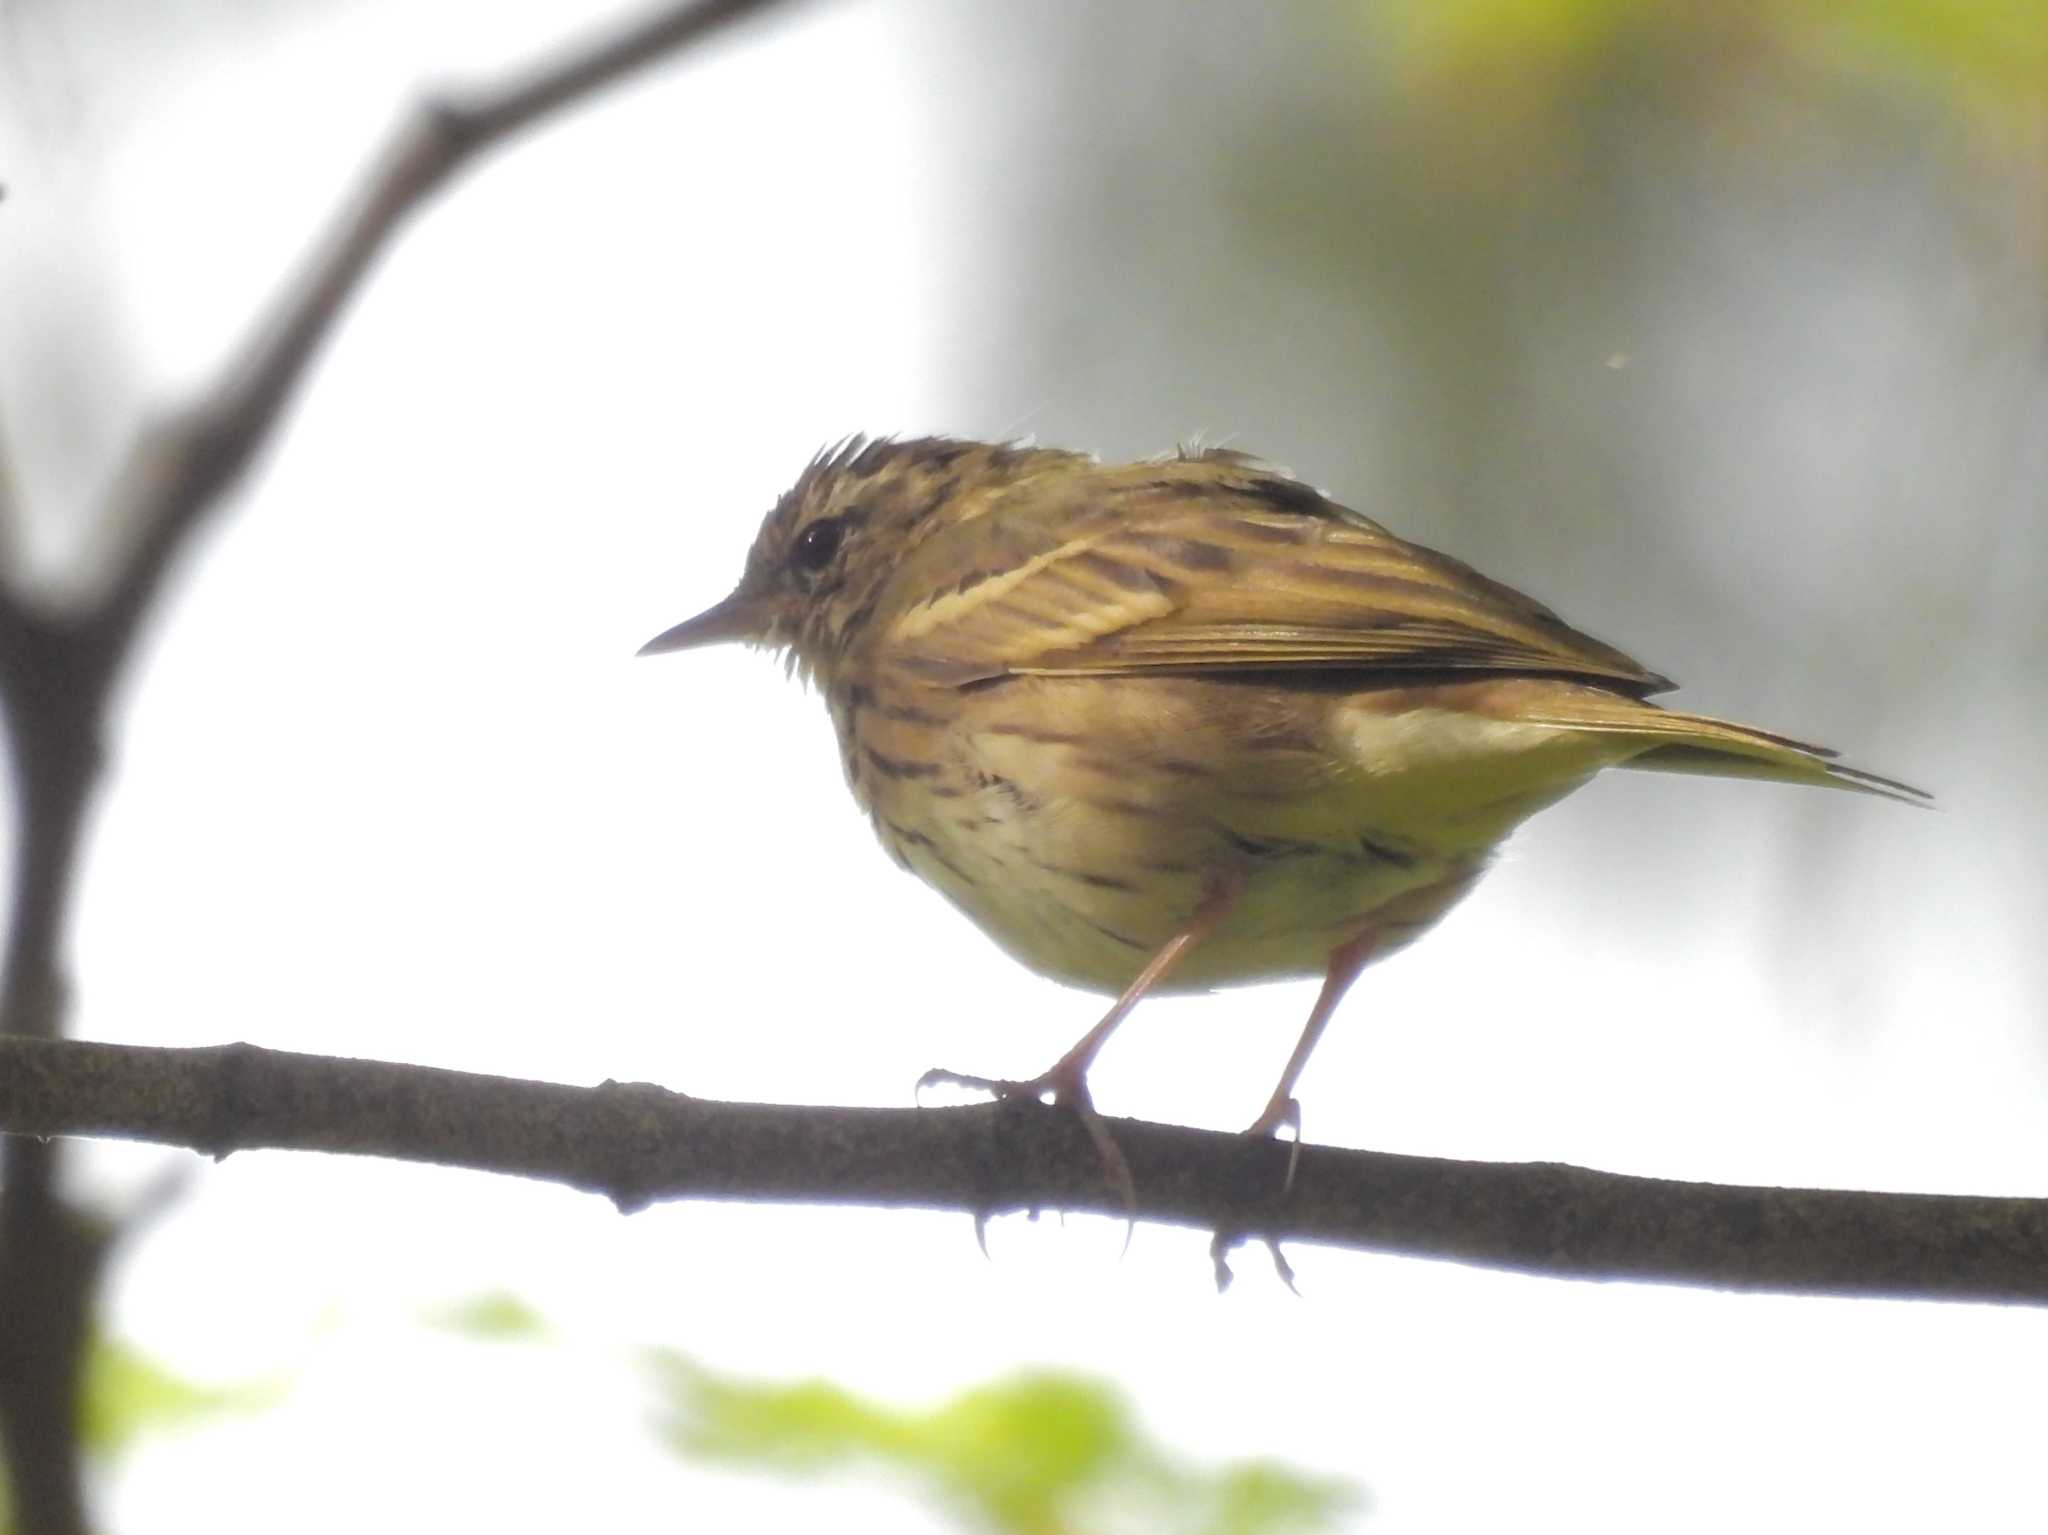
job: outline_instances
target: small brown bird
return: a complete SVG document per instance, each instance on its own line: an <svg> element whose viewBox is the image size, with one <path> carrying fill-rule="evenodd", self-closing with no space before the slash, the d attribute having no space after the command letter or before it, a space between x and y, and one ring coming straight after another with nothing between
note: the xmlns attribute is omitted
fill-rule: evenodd
<svg viewBox="0 0 2048 1535"><path fill-rule="evenodd" d="M941 439L853 440L818 456L767 517L731 596L645 645L643 654L736 640L782 652L827 698L849 783L886 848L1027 965L1055 979L1118 995L1108 1013L1041 1077L1024 1083L928 1074L1010 1095L1054 1096L1077 1109L1120 1178L1128 1178L1087 1098L1086 1071L1114 1027L1146 993L1320 973L1322 992L1253 1133L1299 1124L1294 1084L1343 993L1368 963L1412 941L1465 895L1514 826L1611 765L1747 776L1925 800L1923 791L1836 762L1828 750L1747 726L1666 710L1646 700L1672 684L1517 592L1391 532L1272 467L1220 449L1113 467L1072 452Z"/></svg>

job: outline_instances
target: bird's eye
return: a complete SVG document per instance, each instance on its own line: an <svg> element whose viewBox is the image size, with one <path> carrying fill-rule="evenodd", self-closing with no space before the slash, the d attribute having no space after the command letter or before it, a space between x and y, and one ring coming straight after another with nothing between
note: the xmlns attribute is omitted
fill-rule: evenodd
<svg viewBox="0 0 2048 1535"><path fill-rule="evenodd" d="M819 572L829 565L840 548L845 532L845 523L842 517L830 517L814 521L797 536L792 553L793 562L799 570L809 573Z"/></svg>

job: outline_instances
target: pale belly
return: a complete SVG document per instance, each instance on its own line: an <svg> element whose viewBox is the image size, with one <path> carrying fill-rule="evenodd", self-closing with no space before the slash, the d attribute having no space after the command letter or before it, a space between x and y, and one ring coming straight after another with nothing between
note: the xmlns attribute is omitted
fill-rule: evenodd
<svg viewBox="0 0 2048 1535"><path fill-rule="evenodd" d="M1471 888L1506 831L1612 759L1579 737L1422 710L1390 715L1333 698L1277 721L1245 713L1246 696L1190 681L1067 680L994 691L960 719L911 731L865 728L848 749L848 771L886 846L1020 961L1047 976L1099 991L1120 991L1220 883L1239 893L1215 934L1188 954L1163 990L1189 990L1280 977L1321 975L1332 949L1371 928L1379 957L1420 936Z"/></svg>
<svg viewBox="0 0 2048 1535"><path fill-rule="evenodd" d="M1211 848L1200 873L1121 876L1077 878L1032 867L1033 832L1021 827L1004 855L990 860L981 844L944 850L912 848L909 863L1015 957L1039 973L1088 989L1119 992L1150 957L1187 922L1210 885L1227 879L1238 894L1228 917L1207 941L1189 953L1157 992L1188 991L1273 978L1321 975L1332 950L1370 926L1380 934L1379 958L1419 936L1470 888L1484 864L1481 856L1457 865L1435 859L1398 864L1352 849L1295 844L1249 854L1225 842Z"/></svg>

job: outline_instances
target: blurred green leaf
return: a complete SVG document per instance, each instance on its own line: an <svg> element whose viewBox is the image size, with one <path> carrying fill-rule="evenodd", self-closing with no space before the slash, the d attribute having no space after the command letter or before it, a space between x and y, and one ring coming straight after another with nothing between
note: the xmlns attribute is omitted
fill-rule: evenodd
<svg viewBox="0 0 2048 1535"><path fill-rule="evenodd" d="M667 1409L661 1431L684 1457L800 1475L868 1467L902 1472L974 1528L1019 1535L1116 1528L1187 1532L1191 1535L1253 1535L1329 1528L1339 1514L1362 1506L1362 1494L1340 1480L1312 1478L1270 1463L1247 1463L1212 1472L1182 1468L1141 1438L1121 1397L1102 1385L1067 1375L1034 1372L968 1391L927 1412L878 1405L827 1383L765 1384L722 1377L670 1351L654 1351L649 1358Z"/></svg>
<svg viewBox="0 0 2048 1535"><path fill-rule="evenodd" d="M188 1425L223 1415L256 1412L277 1404L289 1386L282 1378L217 1385L201 1385L174 1374L130 1344L102 1337L95 1341L87 1362L82 1405L81 1440L88 1452L103 1459L120 1455L143 1433Z"/></svg>
<svg viewBox="0 0 2048 1535"><path fill-rule="evenodd" d="M1065 1527L1057 1513L1073 1494L1119 1475L1144 1469L1145 1451L1136 1443L1124 1403L1106 1387L1065 1376L1029 1375L968 1391L917 1421L925 1459L951 1492L979 1506L997 1529L1034 1530Z"/></svg>
<svg viewBox="0 0 2048 1535"><path fill-rule="evenodd" d="M1568 77L1593 78L1629 53L1648 50L1699 63L1778 55L1833 74L1900 83L1974 113L2001 115L2018 108L2033 122L2048 103L2048 0L1733 0L1703 7L1690 0L1377 0L1352 11L1376 38L1398 77L1434 96L1463 91L1479 78L1501 87L1505 101L1459 94L1456 114L1519 113L1535 100L1551 100L1568 111L1571 98L1549 94Z"/></svg>
<svg viewBox="0 0 2048 1535"><path fill-rule="evenodd" d="M1461 0L1386 0L1362 13L1387 42L1396 65L1405 72L1463 71L1513 60L1520 70L1548 74L1583 64L1609 47L1628 27L1659 7L1652 0Z"/></svg>
<svg viewBox="0 0 2048 1535"><path fill-rule="evenodd" d="M1208 1535L1253 1535L1257 1532L1291 1530L1308 1531L1328 1526L1336 1516L1362 1501L1342 1484L1331 1479L1312 1479L1272 1462L1253 1462L1225 1470L1216 1479L1214 1516L1199 1527Z"/></svg>
<svg viewBox="0 0 2048 1535"><path fill-rule="evenodd" d="M1846 5L1830 0L1778 0L1772 7L1781 33L1790 45L1833 67L1892 77L1928 88L1969 109L1996 112L2018 107L2036 114L2048 103L2048 4L2041 0L1872 0Z"/></svg>
<svg viewBox="0 0 2048 1535"><path fill-rule="evenodd" d="M429 1311L425 1318L430 1326L476 1339L489 1341L534 1340L546 1337L550 1330L542 1315L527 1302L507 1292L491 1292L467 1298Z"/></svg>

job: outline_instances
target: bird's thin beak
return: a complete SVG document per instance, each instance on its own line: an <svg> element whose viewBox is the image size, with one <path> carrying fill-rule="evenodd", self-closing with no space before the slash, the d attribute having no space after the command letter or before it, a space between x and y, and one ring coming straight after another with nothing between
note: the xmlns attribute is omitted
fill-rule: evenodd
<svg viewBox="0 0 2048 1535"><path fill-rule="evenodd" d="M637 654L643 656L753 638L765 630L771 616L768 602L736 592L709 609L663 632L640 647Z"/></svg>

